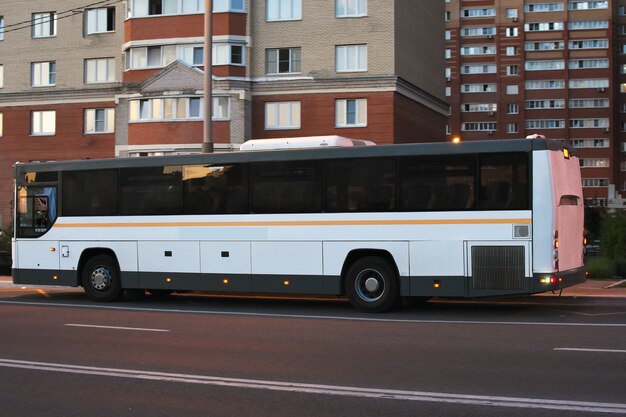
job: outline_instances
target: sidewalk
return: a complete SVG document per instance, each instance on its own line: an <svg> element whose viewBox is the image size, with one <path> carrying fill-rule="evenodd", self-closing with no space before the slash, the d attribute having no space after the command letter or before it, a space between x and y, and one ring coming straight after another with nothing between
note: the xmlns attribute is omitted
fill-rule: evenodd
<svg viewBox="0 0 626 417"><path fill-rule="evenodd" d="M563 289L561 296L564 297L585 297L608 298L626 298L626 280L588 280L585 282L575 286ZM0 276L0 288L21 287L18 285L13 285L11 276ZM559 290L554 293L550 292L543 293L537 295L544 296L559 296Z"/></svg>

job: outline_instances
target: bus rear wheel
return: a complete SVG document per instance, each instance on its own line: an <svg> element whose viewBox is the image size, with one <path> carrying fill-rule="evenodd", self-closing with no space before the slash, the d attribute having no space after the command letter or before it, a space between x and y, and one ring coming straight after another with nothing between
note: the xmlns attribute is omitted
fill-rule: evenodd
<svg viewBox="0 0 626 417"><path fill-rule="evenodd" d="M359 310L370 313L377 313L387 311L397 306L400 300L398 278L392 266L385 259L374 256L369 256L360 259L353 263L348 270L345 278L344 285L345 292L352 305Z"/></svg>
<svg viewBox="0 0 626 417"><path fill-rule="evenodd" d="M92 257L86 262L82 271L82 283L84 290L88 297L97 301L101 301L108 302L117 300L121 298L123 294L118 266L114 258L109 255L101 254Z"/></svg>

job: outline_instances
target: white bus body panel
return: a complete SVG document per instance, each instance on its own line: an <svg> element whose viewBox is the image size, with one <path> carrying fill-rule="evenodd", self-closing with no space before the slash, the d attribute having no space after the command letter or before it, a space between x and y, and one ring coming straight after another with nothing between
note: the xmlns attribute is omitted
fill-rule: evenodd
<svg viewBox="0 0 626 417"><path fill-rule="evenodd" d="M200 272L200 247L199 242L153 241L141 241L138 245L139 271L144 272L169 272L196 273Z"/></svg>
<svg viewBox="0 0 626 417"><path fill-rule="evenodd" d="M60 244L61 251L55 256L60 256L60 269L71 271L77 270L81 255L86 249L95 248L107 249L113 252L117 259L121 271L134 272L138 272L138 257L137 242L133 241L61 241Z"/></svg>
<svg viewBox="0 0 626 417"><path fill-rule="evenodd" d="M251 246L250 242L227 242L223 241L217 242L209 242L205 241L200 243L200 258L201 264L200 268L202 273L225 274L249 274L252 272L251 261Z"/></svg>
<svg viewBox="0 0 626 417"><path fill-rule="evenodd" d="M467 272L464 267L465 263L464 256L465 254L463 249L464 245L464 241L449 241L434 240L430 241L416 241L410 242L409 250L410 252L410 276L426 276L430 277L445 276L468 276Z"/></svg>
<svg viewBox="0 0 626 417"><path fill-rule="evenodd" d="M29 239L27 240L15 240L14 245L17 250L16 260L13 261L15 267L23 269L38 269L59 270L59 242L55 240L47 241Z"/></svg>
<svg viewBox="0 0 626 417"><path fill-rule="evenodd" d="M324 242L324 271L325 275L336 276L340 276L345 261L349 253L356 249L370 249L387 251L392 255L397 265L400 276L409 276L409 242L385 241L342 241L340 242Z"/></svg>
<svg viewBox="0 0 626 417"><path fill-rule="evenodd" d="M322 242L309 242L287 241L284 242L252 242L251 249L252 273L264 275L311 275L322 276Z"/></svg>

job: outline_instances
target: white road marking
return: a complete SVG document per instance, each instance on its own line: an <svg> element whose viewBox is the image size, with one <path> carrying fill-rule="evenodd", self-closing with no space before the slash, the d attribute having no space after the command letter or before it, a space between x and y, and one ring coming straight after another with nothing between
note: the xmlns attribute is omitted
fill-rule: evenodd
<svg viewBox="0 0 626 417"><path fill-rule="evenodd" d="M541 326L552 327L556 326L569 327L593 327L626 328L626 323L589 323L555 322L493 321L461 320L424 320L402 319L386 319L379 316L367 317L328 316L320 315L264 313L228 311L171 309L161 308L145 308L103 305L92 305L46 302L29 302L0 300L0 304L29 305L43 307L59 307L80 308L104 310L171 313L212 315L242 317L288 318L318 320L332 320L410 324L443 324L466 325L497 325L520 326Z"/></svg>
<svg viewBox="0 0 626 417"><path fill-rule="evenodd" d="M77 324L65 324L65 326L71 327L94 328L103 329L120 330L135 331L158 332L170 332L170 330L164 329L139 328L128 327L110 326L99 325Z"/></svg>
<svg viewBox="0 0 626 417"><path fill-rule="evenodd" d="M626 350L612 349L601 349L579 348L554 348L555 351L566 351L587 352L608 353L626 353Z"/></svg>
<svg viewBox="0 0 626 417"><path fill-rule="evenodd" d="M454 404L462 404L495 407L524 408L543 409L597 413L626 413L626 404L561 400L456 394L418 391L394 390L371 388L260 380L185 374L168 373L149 371L84 366L5 359L0 359L0 367L100 376L137 379L163 382L197 384L243 389L249 389L323 395L365 398L384 400L397 400Z"/></svg>

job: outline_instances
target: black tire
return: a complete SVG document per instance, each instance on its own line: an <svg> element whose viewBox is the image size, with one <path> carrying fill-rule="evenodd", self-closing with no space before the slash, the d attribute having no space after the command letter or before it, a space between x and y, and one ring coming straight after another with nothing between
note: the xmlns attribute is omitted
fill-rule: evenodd
<svg viewBox="0 0 626 417"><path fill-rule="evenodd" d="M115 259L109 255L101 254L92 257L86 262L82 271L82 284L85 292L89 298L98 301L109 302L117 300L123 296L123 292L118 265Z"/></svg>
<svg viewBox="0 0 626 417"><path fill-rule="evenodd" d="M385 259L374 256L369 256L360 259L353 263L347 271L344 283L345 292L352 305L357 309L364 312L373 313L378 313L387 311L397 306L400 300L398 277L393 267Z"/></svg>

